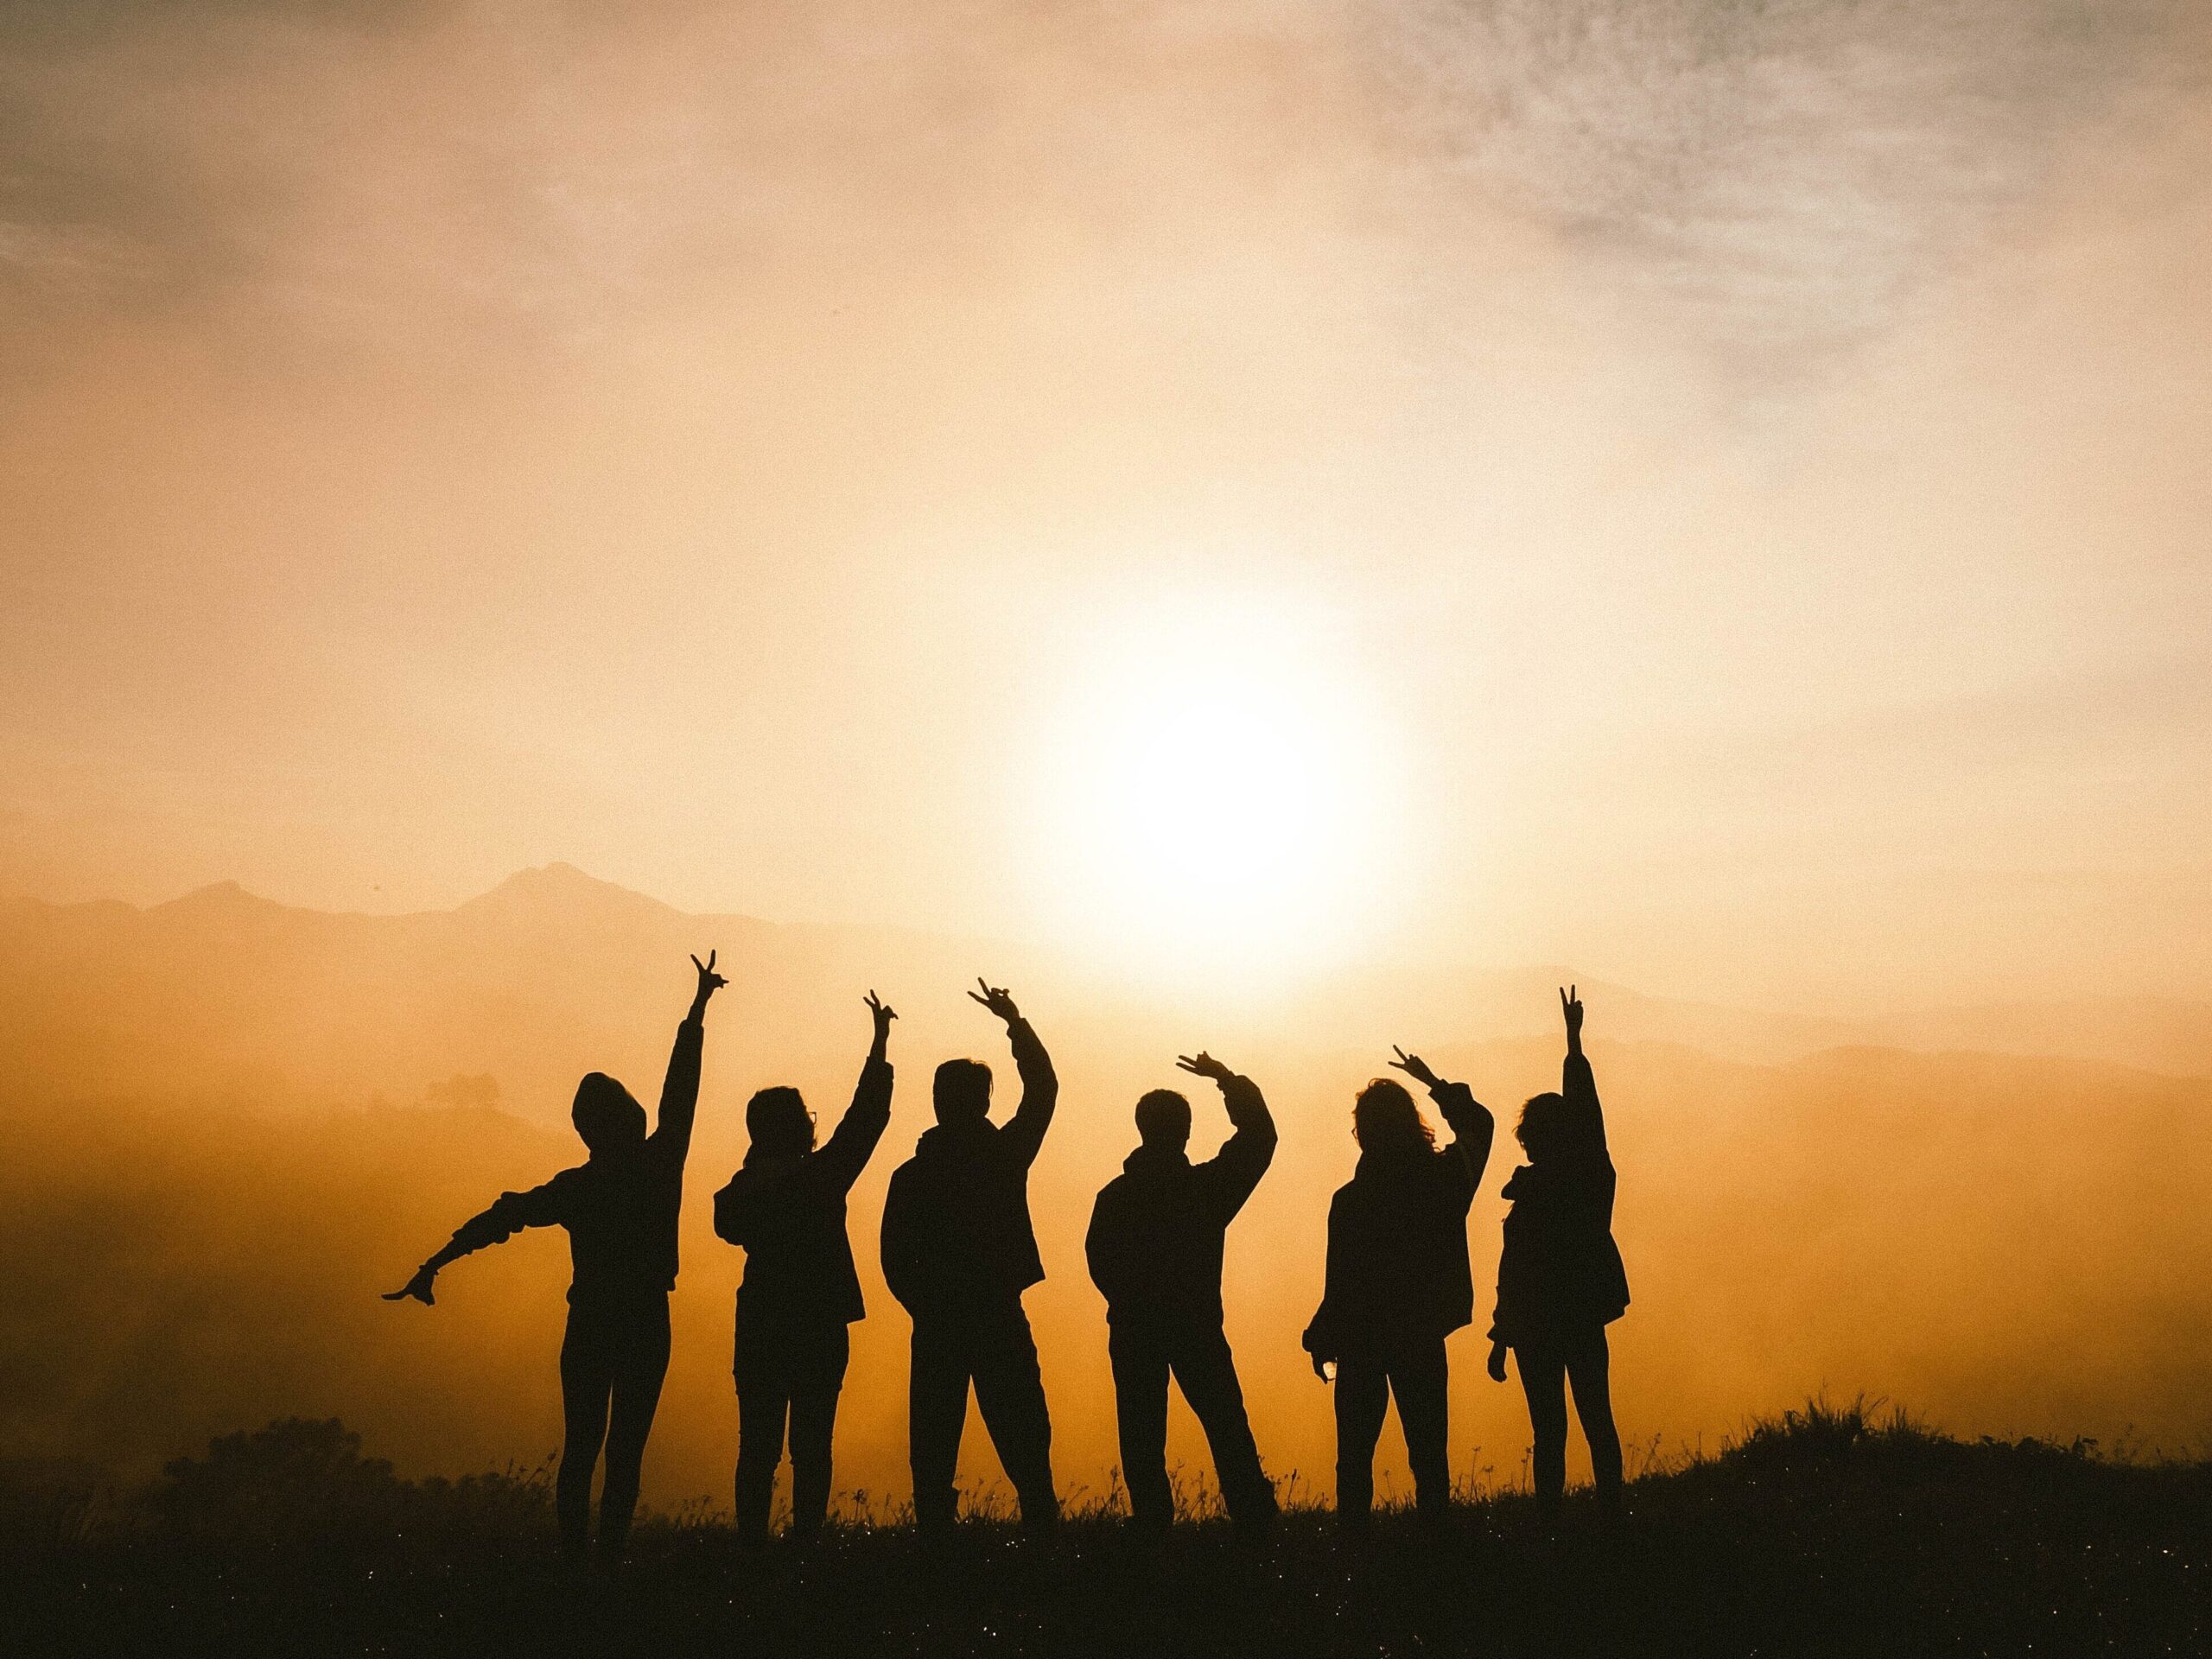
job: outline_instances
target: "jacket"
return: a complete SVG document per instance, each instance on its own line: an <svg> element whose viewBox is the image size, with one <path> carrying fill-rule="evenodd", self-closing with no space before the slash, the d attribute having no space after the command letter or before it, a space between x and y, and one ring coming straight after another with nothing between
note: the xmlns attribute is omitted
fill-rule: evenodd
<svg viewBox="0 0 2212 1659"><path fill-rule="evenodd" d="M601 1153L529 1191L507 1193L456 1231L454 1243L470 1251L499 1243L524 1227L560 1225L569 1231L572 1261L571 1304L671 1291L679 1268L677 1229L684 1167L696 1116L703 1037L702 1022L689 1018L680 1025L666 1072L654 1130L643 1142Z"/></svg>
<svg viewBox="0 0 2212 1659"><path fill-rule="evenodd" d="M1570 1135L1560 1156L1519 1167L1503 1190L1511 1206L1504 1220L1491 1340L1514 1346L1599 1328L1621 1317L1630 1300L1624 1264L1610 1228L1618 1178L1607 1148L1602 1111L1587 1059L1579 1053L1567 1056L1561 1084Z"/></svg>
<svg viewBox="0 0 2212 1659"><path fill-rule="evenodd" d="M1329 1213L1324 1297L1303 1340L1307 1351L1321 1360L1386 1353L1410 1344L1436 1340L1471 1321L1473 1300L1465 1219L1491 1149L1495 1120L1463 1084L1446 1084L1432 1091L1455 1138L1448 1147L1363 1149L1351 1180L1335 1192Z"/></svg>
<svg viewBox="0 0 2212 1659"><path fill-rule="evenodd" d="M1026 1020L1016 1020L1008 1029L1024 1095L1015 1113L1002 1127L986 1121L933 1126L919 1138L914 1155L894 1172L887 1191L880 1236L880 1259L887 1283L895 1298L916 1318L997 1306L1044 1278L1028 1206L1027 1178L1053 1114L1058 1085L1046 1051Z"/></svg>
<svg viewBox="0 0 2212 1659"><path fill-rule="evenodd" d="M714 1224L717 1236L747 1251L745 1274L737 1295L738 1317L751 1323L850 1323L864 1318L866 1311L848 1234L846 1198L888 1126L893 1082L893 1067L872 1058L864 1068L849 1108L826 1143L818 1148L782 1157L753 1152L715 1198Z"/></svg>
<svg viewBox="0 0 2212 1659"><path fill-rule="evenodd" d="M1240 1075L1224 1084L1224 1101L1235 1132L1212 1159L1193 1165L1182 1149L1140 1146L1126 1159L1122 1173L1099 1192L1086 1239L1086 1255L1092 1281L1107 1300L1109 1324L1156 1322L1197 1323L1218 1327L1224 1317L1221 1288L1226 1228L1249 1197L1273 1160L1277 1131L1258 1087Z"/></svg>

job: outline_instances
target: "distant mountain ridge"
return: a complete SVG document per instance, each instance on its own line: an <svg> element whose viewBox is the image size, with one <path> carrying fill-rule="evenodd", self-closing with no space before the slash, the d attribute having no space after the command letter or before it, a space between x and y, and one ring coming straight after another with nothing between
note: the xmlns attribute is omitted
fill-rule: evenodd
<svg viewBox="0 0 2212 1659"><path fill-rule="evenodd" d="M1554 984L1577 980L1611 1040L1675 1044L1740 1062L1781 1065L1828 1049L1869 1046L2082 1058L2181 1077L2212 1077L2212 1005L2126 998L1928 1009L1865 1020L1779 1014L1652 995L1559 965L1512 970L1394 968L1325 982L1258 1011L1208 1017L1086 973L1033 947L888 928L780 925L743 915L693 915L563 862L519 872L452 909L375 916L289 906L222 881L156 906L0 901L0 1066L80 1087L150 1088L185 1075L241 1089L273 1076L334 1096L411 1097L450 1075L496 1073L510 1096L564 1100L582 1053L612 1054L645 1072L683 991L688 952L715 948L736 983L734 1040L766 1065L774 1046L829 1064L849 1003L870 985L909 1005L909 1028L939 1021L948 1044L976 1041L958 994L981 971L1018 985L1059 1024L1156 1033L1159 1044L1232 1039L1287 1053L1374 1048L1389 1041L1461 1044L1549 1033L1555 1020Z"/></svg>

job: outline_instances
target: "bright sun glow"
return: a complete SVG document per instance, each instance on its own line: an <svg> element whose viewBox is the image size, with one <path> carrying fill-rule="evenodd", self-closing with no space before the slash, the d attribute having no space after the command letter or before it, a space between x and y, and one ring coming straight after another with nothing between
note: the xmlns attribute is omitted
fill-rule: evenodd
<svg viewBox="0 0 2212 1659"><path fill-rule="evenodd" d="M1384 891L1382 731L1349 676L1325 664L1291 629L1183 618L1147 624L1071 665L1081 683L1053 737L1054 890L1065 918L1091 938L1144 955L1153 967L1276 976L1312 967L1374 918Z"/></svg>

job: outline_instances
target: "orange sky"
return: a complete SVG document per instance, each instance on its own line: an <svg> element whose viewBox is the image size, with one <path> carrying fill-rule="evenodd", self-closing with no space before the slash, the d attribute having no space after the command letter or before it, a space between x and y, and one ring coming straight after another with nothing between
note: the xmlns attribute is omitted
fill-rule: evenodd
<svg viewBox="0 0 2212 1659"><path fill-rule="evenodd" d="M1103 745L1090 714L1143 672L1225 660L1299 728L1347 839L1290 871L1270 914L1319 915L1309 955L1573 962L1655 989L1810 1007L2123 990L2212 995L2207 651L2209 118L2202 20L2186 4L1962 0L1915 8L1224 3L1201 6L678 6L644 21L544 6L12 8L0 41L0 892L153 900L224 877L290 902L376 910L448 905L518 868L563 858L688 908L977 930L1106 950L1122 890L1068 802L1143 796L1146 773L1067 783ZM1204 772L1158 784L1205 820Z"/></svg>

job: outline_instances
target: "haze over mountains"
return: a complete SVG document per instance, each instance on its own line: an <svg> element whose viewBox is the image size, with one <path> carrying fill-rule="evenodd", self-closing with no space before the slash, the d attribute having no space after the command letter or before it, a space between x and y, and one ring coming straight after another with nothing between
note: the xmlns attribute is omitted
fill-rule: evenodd
<svg viewBox="0 0 2212 1659"><path fill-rule="evenodd" d="M1328 1400L1295 1347L1319 1290L1326 1195L1351 1170L1350 1097L1401 1040L1470 1083L1502 1116L1557 1077L1556 982L1580 977L1622 1179L1618 1228L1637 1299L1615 1341L1623 1425L1644 1446L1715 1435L1816 1389L1890 1395L1966 1433L2088 1434L2197 1445L2212 1431L2212 1022L2201 1005L2140 1001L1923 1011L1870 1021L1811 1020L1671 1001L1551 968L1352 974L1277 1007L1176 1005L997 941L696 917L558 865L523 873L452 912L377 917L295 910L221 886L162 906L0 904L0 1085L15 1151L0 1184L0 1455L78 1456L140 1471L216 1432L293 1413L342 1415L408 1468L456 1471L540 1456L557 1442L556 1351L566 1255L557 1238L528 1234L446 1274L435 1311L376 1301L467 1213L582 1156L565 1119L575 1077L601 1067L650 1100L690 984L686 952L717 948L734 983L712 1014L676 1306L677 1352L646 1479L660 1503L721 1493L735 1441L727 1342L739 1255L710 1236L708 1198L742 1155L741 1103L766 1083L801 1085L826 1128L843 1109L868 1037L861 993L872 985L899 1007L893 1128L851 1207L868 1303L845 1397L839 1488L904 1495L905 1321L874 1269L883 1180L929 1122L928 1071L955 1052L1005 1064L998 1030L963 995L977 972L1014 986L1056 1057L1065 1096L1033 1184L1047 1281L1033 1294L1065 1485L1103 1490L1114 1461L1102 1313L1080 1256L1090 1199L1134 1142L1128 1108L1143 1088L1181 1084L1173 1055L1206 1046L1262 1083L1283 1127L1278 1160L1230 1239L1227 1300L1269 1468L1314 1479L1328 1467ZM1516 1395L1480 1377L1479 1331L1454 1338L1454 1471L1514 1477L1526 1432ZM1512 1141L1503 1133L1470 1222L1478 1281L1491 1274ZM1195 1089L1199 1153L1224 1130L1216 1103ZM973 1436L963 1478L988 1483L995 1465ZM1198 1450L1178 1408L1177 1451Z"/></svg>
<svg viewBox="0 0 2212 1659"><path fill-rule="evenodd" d="M1579 977L1612 1040L1682 1044L1721 1058L1774 1065L1834 1047L1872 1046L2087 1058L2185 1077L2212 1077L2212 1004L2137 998L1911 1010L1879 1019L1827 1019L1681 1001L1590 979L1570 966L1370 970L1312 985L1279 1006L1199 1008L1164 1001L1016 944L895 930L777 925L743 916L693 916L559 863L520 873L454 910L385 917L285 907L225 882L154 906L0 902L0 1003L9 1016L0 1054L12 1071L78 1088L138 1088L264 1080L342 1100L412 1099L456 1075L496 1077L505 1102L539 1121L563 1122L581 1054L649 1052L676 967L690 950L720 949L736 984L721 1046L775 1034L759 1058L784 1065L830 1058L846 1035L833 1015L872 985L903 1006L902 1036L943 1016L964 1016L961 992L979 972L1018 986L1061 1029L1106 1017L1181 1041L1194 1014L1219 1035L1188 1037L1224 1046L1232 1038L1304 1051L1548 1035L1555 1019L1554 985Z"/></svg>

